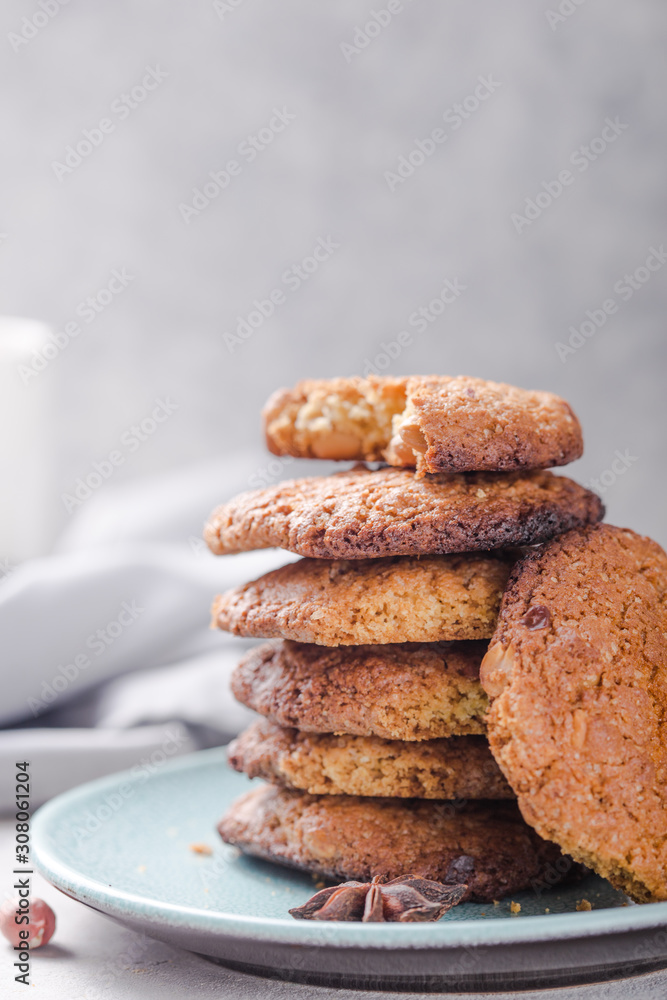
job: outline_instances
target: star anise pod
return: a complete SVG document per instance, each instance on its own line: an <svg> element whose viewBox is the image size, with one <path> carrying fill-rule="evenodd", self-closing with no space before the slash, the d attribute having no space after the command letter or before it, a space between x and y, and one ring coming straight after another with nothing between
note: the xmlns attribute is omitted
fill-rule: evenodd
<svg viewBox="0 0 667 1000"><path fill-rule="evenodd" d="M383 876L375 876L370 883L351 881L319 891L302 906L290 909L289 913L297 919L376 922L383 921L413 922L438 920L445 912L461 901L469 886L463 883L447 885L411 874L407 874L386 882Z"/></svg>

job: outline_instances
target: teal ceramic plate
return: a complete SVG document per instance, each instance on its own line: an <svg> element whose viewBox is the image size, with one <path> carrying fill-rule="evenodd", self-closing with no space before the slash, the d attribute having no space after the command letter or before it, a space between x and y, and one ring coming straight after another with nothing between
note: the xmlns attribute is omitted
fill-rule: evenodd
<svg viewBox="0 0 667 1000"><path fill-rule="evenodd" d="M33 817L33 846L37 866L49 881L66 894L146 934L238 968L284 979L368 988L477 990L523 988L610 980L667 966L667 903L632 906L606 882L593 876L571 888L530 891L514 897L522 912L512 917L508 900L495 905L466 904L455 908L436 924L371 924L295 921L286 911L304 902L315 890L310 877L242 856L219 841L214 824L232 800L249 786L248 780L227 768L224 749L215 749L155 766L150 774L144 766L81 786L50 801ZM576 912L576 903L584 897L594 905L592 911ZM192 844L208 844L213 854L194 853Z"/></svg>

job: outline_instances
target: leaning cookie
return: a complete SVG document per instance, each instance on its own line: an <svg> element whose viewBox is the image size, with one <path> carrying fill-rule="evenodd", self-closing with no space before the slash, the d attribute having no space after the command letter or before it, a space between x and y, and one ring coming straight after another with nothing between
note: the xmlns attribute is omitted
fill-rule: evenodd
<svg viewBox="0 0 667 1000"><path fill-rule="evenodd" d="M403 377L357 377L302 381L292 389L280 389L268 400L263 412L267 445L274 454L342 460L388 461L391 465L417 467L418 474L443 472L527 470L565 465L583 454L581 427L568 402L549 392L524 390L510 385L464 376L431 376Z"/></svg>
<svg viewBox="0 0 667 1000"><path fill-rule="evenodd" d="M487 647L486 642L465 642L328 647L284 641L264 644L249 651L232 673L232 692L237 700L280 725L315 733L343 733L413 741L485 732L484 716L489 702L479 682L479 666Z"/></svg>
<svg viewBox="0 0 667 1000"><path fill-rule="evenodd" d="M203 535L215 555L278 546L308 557L339 559L401 555L428 555L493 549L506 546L538 543L576 526L600 520L605 510L598 496L568 479L545 471L525 473L477 473L429 476L418 480L410 470L385 468L374 471L362 466L329 476L283 482L267 488L244 493L213 511Z"/></svg>
<svg viewBox="0 0 667 1000"><path fill-rule="evenodd" d="M542 840L523 820L513 802L469 802L463 805L446 801L325 795L320 796L264 785L245 794L232 805L217 827L222 839L249 854L338 881L349 880L369 881L378 874L391 879L407 873L445 883L468 882L468 900L489 901L538 885L576 873L579 867L565 863L557 846Z"/></svg>
<svg viewBox="0 0 667 1000"><path fill-rule="evenodd" d="M598 872L639 902L667 899L667 556L656 543L629 530L603 525L571 531L523 559L512 572L494 638L482 665L481 680L493 704L487 718L491 750L515 792L526 821L542 836L555 841L569 854Z"/></svg>
<svg viewBox="0 0 667 1000"><path fill-rule="evenodd" d="M266 638L281 637L296 641L330 646L375 643L429 642L489 638L493 633L504 587L515 556L500 551L496 553L478 553L443 556L348 560L301 559L215 598L212 610L213 624L239 635Z"/></svg>
<svg viewBox="0 0 667 1000"><path fill-rule="evenodd" d="M248 775L313 794L322 794L435 799L515 799L514 795L495 762L484 737L473 736L412 742L348 735L308 734L260 720L246 730L230 744L228 760L233 768Z"/></svg>

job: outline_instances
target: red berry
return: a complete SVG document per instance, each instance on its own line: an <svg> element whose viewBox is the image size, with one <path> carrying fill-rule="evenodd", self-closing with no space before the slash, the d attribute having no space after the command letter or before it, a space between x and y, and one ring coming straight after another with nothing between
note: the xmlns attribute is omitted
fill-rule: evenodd
<svg viewBox="0 0 667 1000"><path fill-rule="evenodd" d="M0 909L0 930L5 938L15 947L26 946L32 949L38 948L48 943L53 935L56 924L55 914L49 905L41 899L36 898L30 899L29 909L21 908L19 899L15 898L5 902ZM16 923L17 912L29 914L29 922ZM19 936L22 931L24 935L27 930L28 938Z"/></svg>

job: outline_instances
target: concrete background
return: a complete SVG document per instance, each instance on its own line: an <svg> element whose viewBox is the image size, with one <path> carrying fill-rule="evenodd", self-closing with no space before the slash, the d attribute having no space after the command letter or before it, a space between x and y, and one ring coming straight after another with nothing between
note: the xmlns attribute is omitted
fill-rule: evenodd
<svg viewBox="0 0 667 1000"><path fill-rule="evenodd" d="M667 88L667 8L655 0L586 0L578 5L513 0L406 0L388 20L386 0L311 4L283 1L72 0L48 18L33 0L6 0L0 13L3 173L0 219L0 312L43 318L60 330L77 318L82 332L24 389L49 386L57 401L45 431L54 463L48 501L59 525L68 519L59 495L116 447L124 432L168 396L179 408L113 475L116 482L224 456L239 448L260 449L258 410L271 389L303 377L359 372L406 328L414 339L385 369L392 373L466 373L559 392L570 400L583 421L588 451L571 473L584 482L611 469L617 449L629 457L622 475L607 471L609 519L667 540L663 508L666 479L665 311L667 266L657 270L626 299L617 285L667 239L664 94ZM179 209L232 158L240 165L226 187L198 215ZM285 298L247 340L228 346L239 320L278 287ZM423 331L408 325L410 315L436 298L446 279L466 287ZM320 238L340 244L297 289L280 277L309 254ZM133 278L90 323L77 307L106 286L114 268ZM386 179L435 128L445 137L408 177ZM109 130L73 170L56 166L104 118ZM243 141L270 125L275 108L292 117L251 160ZM606 322L565 355L557 349L586 319L587 309ZM541 205L530 223L512 222L541 191ZM608 118L616 123L613 141L598 143ZM563 169L572 178L556 198L554 182ZM136 91L150 66L152 91ZM617 311L605 318L601 305L611 298Z"/></svg>

